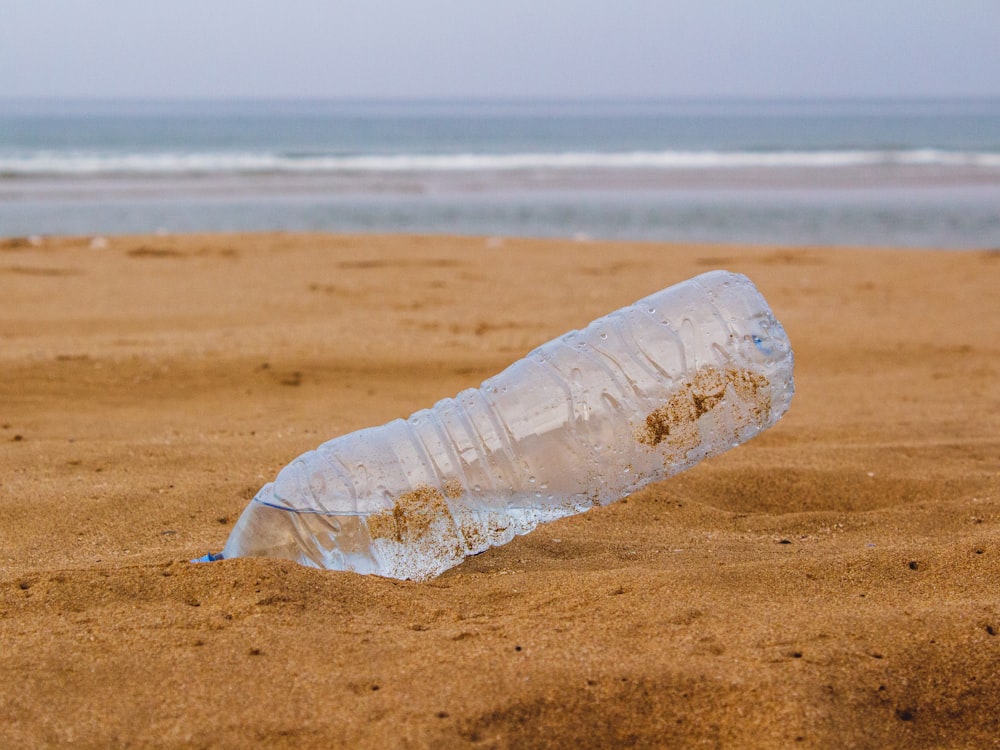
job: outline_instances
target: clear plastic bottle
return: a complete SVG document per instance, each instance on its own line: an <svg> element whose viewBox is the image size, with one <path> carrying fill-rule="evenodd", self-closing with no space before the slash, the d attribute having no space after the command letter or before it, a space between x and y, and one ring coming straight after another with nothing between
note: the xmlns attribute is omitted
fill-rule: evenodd
<svg viewBox="0 0 1000 750"><path fill-rule="evenodd" d="M532 530L536 525L609 503L741 443L774 424L786 412L793 394L793 355L784 330L748 277L716 270L664 290L543 345L475 389L469 389L409 417L338 437L295 459L256 495L238 520L221 554L201 559L267 556L287 558L308 566L416 580L431 578L471 556Z"/></svg>

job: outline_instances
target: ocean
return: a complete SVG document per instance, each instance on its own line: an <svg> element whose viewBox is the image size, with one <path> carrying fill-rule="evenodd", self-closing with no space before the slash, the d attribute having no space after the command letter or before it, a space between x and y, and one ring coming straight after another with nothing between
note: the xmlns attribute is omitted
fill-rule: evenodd
<svg viewBox="0 0 1000 750"><path fill-rule="evenodd" d="M780 244L977 248L1000 248L1000 100L677 101L0 101L0 236L69 235L213 231L306 231L451 234Z"/></svg>

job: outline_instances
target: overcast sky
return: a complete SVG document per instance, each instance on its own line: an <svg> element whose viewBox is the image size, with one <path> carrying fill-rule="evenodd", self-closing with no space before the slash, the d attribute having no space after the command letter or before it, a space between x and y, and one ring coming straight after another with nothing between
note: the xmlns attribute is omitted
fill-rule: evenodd
<svg viewBox="0 0 1000 750"><path fill-rule="evenodd" d="M477 0L169 0L0 0L0 97L703 97L1000 96L1000 0Z"/></svg>

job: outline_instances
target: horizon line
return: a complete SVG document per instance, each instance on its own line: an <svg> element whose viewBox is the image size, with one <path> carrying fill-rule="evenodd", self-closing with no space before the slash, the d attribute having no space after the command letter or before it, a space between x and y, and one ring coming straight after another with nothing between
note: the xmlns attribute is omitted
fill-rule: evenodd
<svg viewBox="0 0 1000 750"><path fill-rule="evenodd" d="M898 94L806 95L613 95L526 95L522 96L460 95L397 96L391 95L360 96L350 95L212 95L205 94L152 96L75 94L71 95L0 95L0 102L132 103L244 103L259 102L413 104L460 103L506 104L560 103L573 104L604 103L686 103L697 104L730 103L905 102L952 101L1000 101L1000 93L992 94L937 94L903 95Z"/></svg>

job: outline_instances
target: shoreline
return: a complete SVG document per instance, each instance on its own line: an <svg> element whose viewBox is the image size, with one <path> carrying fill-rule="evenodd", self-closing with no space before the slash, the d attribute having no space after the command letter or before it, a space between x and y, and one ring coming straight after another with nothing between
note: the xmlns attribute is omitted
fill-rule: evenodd
<svg viewBox="0 0 1000 750"><path fill-rule="evenodd" d="M796 246L888 246L923 248L951 247L981 249L1000 247L1000 184L945 186L845 188L832 185L824 188L703 186L615 189L611 186L575 190L544 184L527 189L481 191L481 186L470 183L444 191L428 190L414 183L396 193L321 192L213 194L214 188L172 195L131 193L110 197L100 191L57 200L0 199L0 237L162 234L203 234L207 232L334 232L342 234L417 234L441 236L576 238L615 242L719 243Z"/></svg>
<svg viewBox="0 0 1000 750"><path fill-rule="evenodd" d="M150 197L200 196L211 197L299 195L364 196L408 195L414 192L446 193L473 190L486 196L493 193L600 192L637 192L687 190L807 190L821 192L829 190L982 189L1000 186L1000 167L884 163L817 167L801 166L609 167L535 168L401 169L311 171L189 172L154 174L130 173L28 174L0 177L0 196L7 200L24 200L34 195L42 199L121 198L137 192Z"/></svg>
<svg viewBox="0 0 1000 750"><path fill-rule="evenodd" d="M45 239L40 246L0 239L0 409L0 714L0 745L353 746L693 746L985 746L995 741L1000 687L1000 477L996 469L1000 415L999 252L679 244L432 236L268 233L116 236ZM786 329L795 352L797 392L789 413L774 428L742 446L607 507L549 524L422 584L316 571L276 560L235 560L196 566L185 561L219 549L252 494L295 456L334 436L409 414L483 381L543 342L662 288L716 267L745 273L755 282Z"/></svg>

